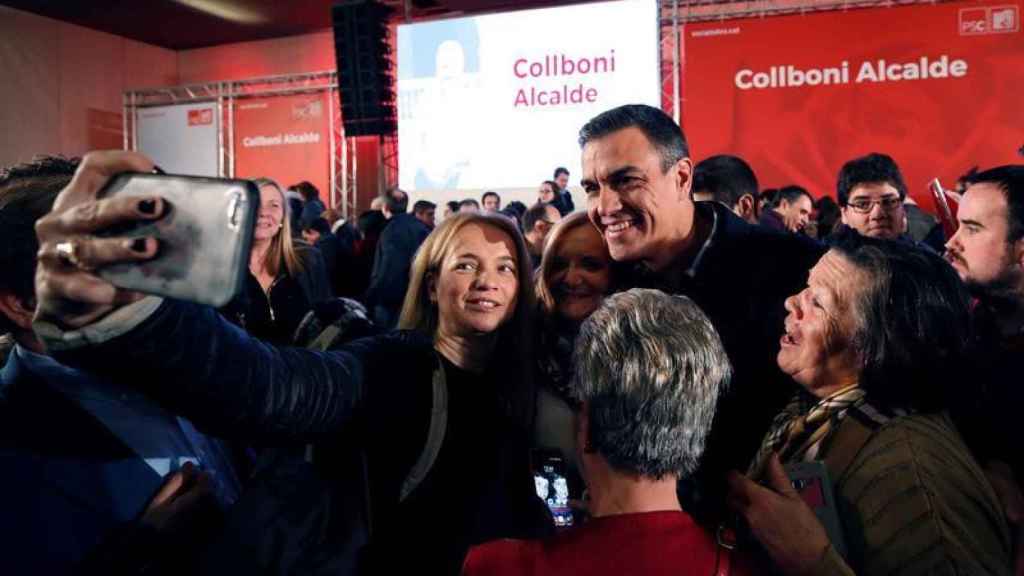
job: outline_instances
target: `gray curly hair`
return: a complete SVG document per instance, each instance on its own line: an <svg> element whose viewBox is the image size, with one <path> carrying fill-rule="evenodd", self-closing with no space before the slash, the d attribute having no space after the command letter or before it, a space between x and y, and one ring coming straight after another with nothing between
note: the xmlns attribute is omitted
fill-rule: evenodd
<svg viewBox="0 0 1024 576"><path fill-rule="evenodd" d="M707 317L693 301L684 296L671 296L657 290L633 289L609 297L583 324L576 343L574 392L587 406L590 445L617 470L656 479L672 476L685 477L694 472L702 455L719 396L726 389L732 373L728 358L717 333Z"/></svg>

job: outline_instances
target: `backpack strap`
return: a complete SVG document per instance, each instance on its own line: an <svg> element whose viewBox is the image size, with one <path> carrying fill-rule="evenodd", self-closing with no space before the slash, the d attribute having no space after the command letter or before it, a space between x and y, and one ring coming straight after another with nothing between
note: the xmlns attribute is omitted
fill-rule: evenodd
<svg viewBox="0 0 1024 576"><path fill-rule="evenodd" d="M399 501L403 502L426 477L436 460L445 438L448 416L448 392L443 364L440 360L433 373L432 381L433 395L431 414L427 440L423 450L402 484Z"/></svg>

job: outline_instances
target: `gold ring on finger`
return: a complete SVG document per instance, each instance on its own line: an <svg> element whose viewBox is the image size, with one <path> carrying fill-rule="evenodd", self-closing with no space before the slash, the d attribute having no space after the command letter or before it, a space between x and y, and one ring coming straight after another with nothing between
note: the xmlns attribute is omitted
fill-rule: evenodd
<svg viewBox="0 0 1024 576"><path fill-rule="evenodd" d="M73 240L69 240L58 243L55 248L58 258L65 264L79 269L85 271L91 271L94 269L82 262L78 254L79 244Z"/></svg>

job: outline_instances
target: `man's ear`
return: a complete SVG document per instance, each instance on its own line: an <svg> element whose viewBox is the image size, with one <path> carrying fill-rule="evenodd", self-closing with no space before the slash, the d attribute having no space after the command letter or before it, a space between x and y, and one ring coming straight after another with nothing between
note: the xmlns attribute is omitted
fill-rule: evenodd
<svg viewBox="0 0 1024 576"><path fill-rule="evenodd" d="M1024 268L1024 237L1014 242L1012 246L1013 254L1014 261L1022 268Z"/></svg>
<svg viewBox="0 0 1024 576"><path fill-rule="evenodd" d="M691 190L692 186L693 163L687 156L678 161L673 168L678 192L678 199L681 201L685 199L692 200Z"/></svg>
<svg viewBox="0 0 1024 576"><path fill-rule="evenodd" d="M849 224L847 220L847 213L848 207L845 207L845 206L840 208L841 223L848 226Z"/></svg>
<svg viewBox="0 0 1024 576"><path fill-rule="evenodd" d="M756 213L757 201L751 194L744 194L737 203L738 215L742 218L749 221L756 219L757 214Z"/></svg>
<svg viewBox="0 0 1024 576"><path fill-rule="evenodd" d="M0 313L7 317L12 323L25 330L31 330L34 307L25 302L19 296L7 291L0 291Z"/></svg>

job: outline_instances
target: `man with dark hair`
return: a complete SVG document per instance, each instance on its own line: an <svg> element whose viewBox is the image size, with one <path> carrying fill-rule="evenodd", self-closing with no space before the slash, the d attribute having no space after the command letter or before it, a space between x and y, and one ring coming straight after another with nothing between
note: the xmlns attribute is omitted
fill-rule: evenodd
<svg viewBox="0 0 1024 576"><path fill-rule="evenodd" d="M682 129L658 108L642 105L627 105L604 112L591 120L580 131L583 172L582 184L587 196L589 217L605 238L613 260L633 263L633 284L690 296L710 317L736 370L730 390L722 397L698 478L699 486L684 486L681 494L689 509L702 515L711 522L723 512L725 471L746 468L773 418L793 394L793 383L780 371L774 360L783 328L783 300L803 287L809 270L824 250L812 240L751 225L718 203L692 202L691 193L693 167Z"/></svg>
<svg viewBox="0 0 1024 576"><path fill-rule="evenodd" d="M300 227L304 228L314 220L321 217L323 213L326 209L324 203L320 200L319 191L313 184L307 181L303 181L291 187L301 194L304 200L301 216L299 220Z"/></svg>
<svg viewBox="0 0 1024 576"><path fill-rule="evenodd" d="M549 204L537 203L525 211L522 218L522 227L527 247L533 261L532 263L534 270L539 266L543 250L545 240L552 227L561 220L561 215L555 207Z"/></svg>
<svg viewBox="0 0 1024 576"><path fill-rule="evenodd" d="M459 204L459 212L476 212L480 211L480 204L476 200L471 198L463 199Z"/></svg>
<svg viewBox="0 0 1024 576"><path fill-rule="evenodd" d="M1020 526L1024 513L1024 501L1020 487L1024 478L1024 454L1021 450L1020 438L1024 435L1019 424L1019 410L1024 404L1024 389L1020 385L1024 354L1024 165L1006 165L969 175L957 215L960 227L947 244L946 258L957 271L978 303L974 310L975 325L983 345L979 351L977 374L985 385L981 388L982 398L968 398L960 405L969 407L966 415L961 418L966 437L980 462L988 464L987 472L1007 507L1007 515L1018 530L1018 566L1024 569L1024 532Z"/></svg>
<svg viewBox="0 0 1024 576"><path fill-rule="evenodd" d="M345 273L338 270L339 255L341 246L337 236L331 232L330 225L325 218L319 217L304 225L302 231L302 237L306 242L320 251L324 261L326 275L334 293L339 284L337 280L339 273Z"/></svg>
<svg viewBox="0 0 1024 576"><path fill-rule="evenodd" d="M791 185L779 189L775 199L776 202L774 206L762 212L759 221L760 225L779 231L797 233L802 232L809 222L814 207L813 199L807 190L799 186Z"/></svg>
<svg viewBox="0 0 1024 576"><path fill-rule="evenodd" d="M843 224L856 230L862 235L885 239L898 239L906 232L906 213L904 207L907 189L898 166L890 156L878 153L872 153L846 162L840 170L837 183L837 200L841 210L841 220Z"/></svg>
<svg viewBox="0 0 1024 576"><path fill-rule="evenodd" d="M435 226L436 204L432 202L424 200L419 200L413 204L413 215L431 230L433 230Z"/></svg>
<svg viewBox="0 0 1024 576"><path fill-rule="evenodd" d="M486 191L482 197L482 203L484 211L491 212L497 212L501 210L501 198L495 191Z"/></svg>
<svg viewBox="0 0 1024 576"><path fill-rule="evenodd" d="M384 196L385 201L383 211L386 217L390 219L397 215L406 213L408 208L408 196L406 192L396 187L387 191Z"/></svg>
<svg viewBox="0 0 1024 576"><path fill-rule="evenodd" d="M553 178L555 197L551 204L555 206L563 217L575 210L575 205L568 187L570 172L564 167L559 167L554 170Z"/></svg>
<svg viewBox="0 0 1024 576"><path fill-rule="evenodd" d="M741 218L752 224L757 224L759 216L758 181L751 167L741 158L730 155L716 155L701 161L694 168L694 183L692 189L695 200L710 200L717 201L728 207ZM700 196L706 195L707 199Z"/></svg>
<svg viewBox="0 0 1024 576"><path fill-rule="evenodd" d="M387 203L385 210L393 215L381 234L377 243L369 284L364 301L375 323L384 330L391 329L396 325L409 281L409 268L416 251L432 230L422 218L407 213L408 195L397 187L388 192L386 197ZM420 217L426 215L421 211Z"/></svg>
<svg viewBox="0 0 1024 576"><path fill-rule="evenodd" d="M227 446L197 431L187 420L175 417L145 398L53 360L32 331L32 319L36 305L34 279L39 247L34 228L36 221L48 212L61 189L71 181L78 161L46 156L32 162L0 170L0 318L0 333L10 332L16 343L0 373L0 468L6 472L0 476L0 531L3 535L4 554L0 559L0 573L9 574L101 573L81 565L116 557L125 567L143 559L147 563L182 560L189 552L184 545L192 539L178 540L167 549L159 528L169 523L176 507L189 508L212 483L214 495L222 506L234 501L239 491L238 480ZM200 482L194 464L209 472ZM173 491L185 479L190 484ZM81 258L72 251L67 258Z"/></svg>

